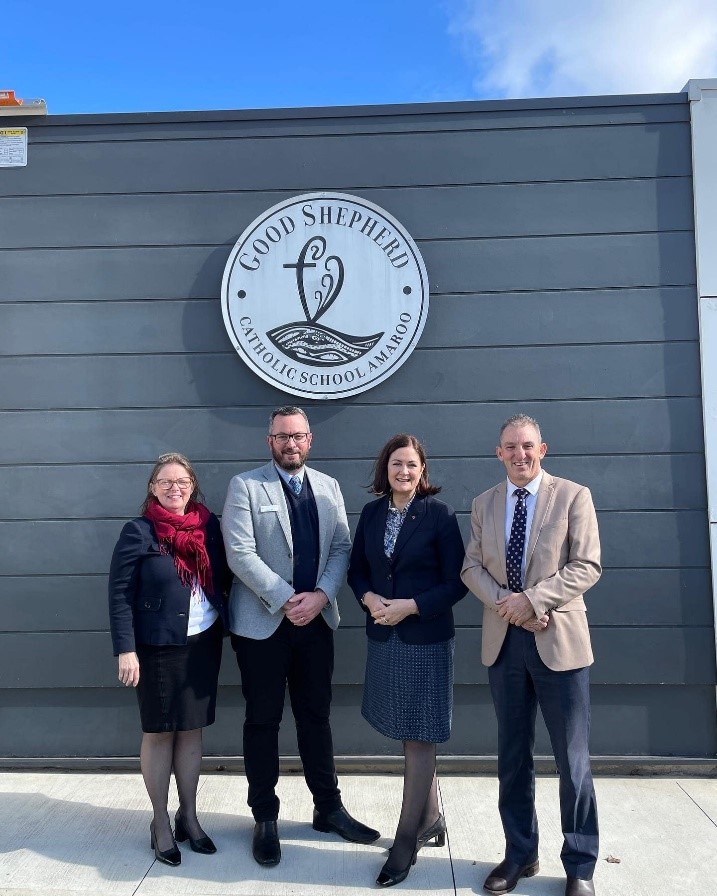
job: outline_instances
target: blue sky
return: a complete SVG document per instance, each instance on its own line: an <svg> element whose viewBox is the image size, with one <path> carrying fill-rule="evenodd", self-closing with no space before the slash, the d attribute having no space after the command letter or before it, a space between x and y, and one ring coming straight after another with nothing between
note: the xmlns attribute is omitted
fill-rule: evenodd
<svg viewBox="0 0 717 896"><path fill-rule="evenodd" d="M311 3L207 0L202 3L126 0L121 4L48 0L4 0L1 14L3 37L0 43L0 89L14 89L20 97L45 97L50 114L105 112L258 108L442 101L527 96L679 91L689 78L717 77L717 4L712 0L582 0L353 0L315 0Z"/></svg>

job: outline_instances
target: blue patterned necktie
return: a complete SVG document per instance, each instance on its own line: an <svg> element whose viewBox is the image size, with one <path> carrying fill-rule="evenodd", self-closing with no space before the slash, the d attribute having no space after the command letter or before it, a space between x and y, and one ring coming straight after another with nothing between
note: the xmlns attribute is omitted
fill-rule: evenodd
<svg viewBox="0 0 717 896"><path fill-rule="evenodd" d="M513 492L517 499L512 521L510 536L506 552L506 564L509 589L514 592L519 592L523 590L522 571L522 563L525 543L527 520L526 498L529 493L527 489L519 488Z"/></svg>
<svg viewBox="0 0 717 896"><path fill-rule="evenodd" d="M302 482L299 477L294 475L290 477L289 481L289 485L294 494L298 496L301 492L302 488Z"/></svg>

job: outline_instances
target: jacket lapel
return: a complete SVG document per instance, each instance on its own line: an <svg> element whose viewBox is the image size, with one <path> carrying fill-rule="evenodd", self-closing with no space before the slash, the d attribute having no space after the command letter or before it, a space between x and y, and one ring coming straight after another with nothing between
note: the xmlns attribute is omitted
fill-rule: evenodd
<svg viewBox="0 0 717 896"><path fill-rule="evenodd" d="M325 480L308 467L304 467L305 475L310 483L316 504L319 526L320 568L327 557L336 524L336 515L334 494L325 484Z"/></svg>
<svg viewBox="0 0 717 896"><path fill-rule="evenodd" d="M269 503L277 507L277 515L288 545L293 549L293 542L291 532L291 526L287 504L280 478L273 461L265 466L264 471L265 480L263 486L268 499Z"/></svg>
<svg viewBox="0 0 717 896"><path fill-rule="evenodd" d="M495 537L498 549L498 557L500 565L504 575L504 581L507 581L506 558L505 528L506 514L506 483L504 479L495 489L493 495L493 516L495 531Z"/></svg>
<svg viewBox="0 0 717 896"><path fill-rule="evenodd" d="M526 557L526 579L531 560L540 531L543 525L553 500L555 489L554 478L544 471L543 476L537 496L536 503L531 526Z"/></svg>
<svg viewBox="0 0 717 896"><path fill-rule="evenodd" d="M416 496L407 513L402 525L395 545L392 559L395 561L397 557L425 519L426 507L425 497ZM385 524L382 533L382 537L385 530ZM388 514L388 503L386 510Z"/></svg>

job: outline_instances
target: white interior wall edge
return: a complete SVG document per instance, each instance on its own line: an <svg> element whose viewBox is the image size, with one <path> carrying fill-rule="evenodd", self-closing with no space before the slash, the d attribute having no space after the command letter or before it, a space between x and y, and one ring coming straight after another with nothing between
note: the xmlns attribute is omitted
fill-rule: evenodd
<svg viewBox="0 0 717 896"><path fill-rule="evenodd" d="M690 102L697 281L705 452L715 628L715 636L717 644L717 79L689 80L686 88Z"/></svg>

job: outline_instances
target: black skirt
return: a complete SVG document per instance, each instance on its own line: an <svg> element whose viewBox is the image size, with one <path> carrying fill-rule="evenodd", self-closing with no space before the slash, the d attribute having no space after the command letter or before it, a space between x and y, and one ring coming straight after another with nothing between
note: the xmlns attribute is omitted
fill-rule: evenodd
<svg viewBox="0 0 717 896"><path fill-rule="evenodd" d="M191 730L208 726L214 723L218 680L221 658L223 633L221 620L217 620L209 629L189 637L185 646L164 646L138 645L136 649L140 666L140 676L137 691L142 729L146 733L156 733Z"/></svg>

